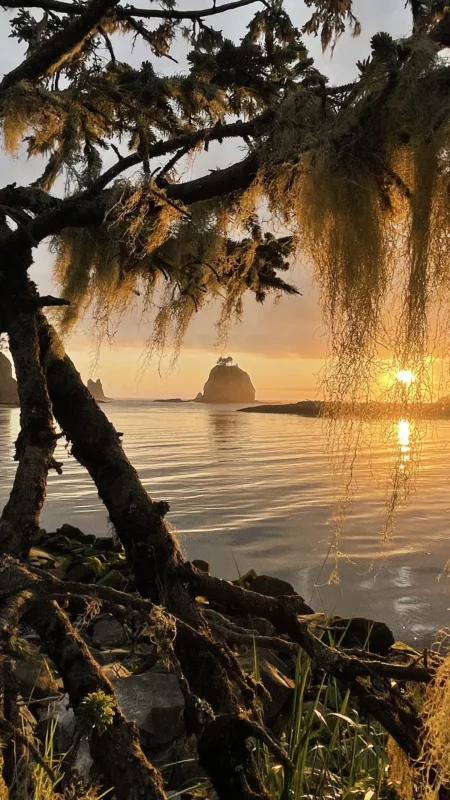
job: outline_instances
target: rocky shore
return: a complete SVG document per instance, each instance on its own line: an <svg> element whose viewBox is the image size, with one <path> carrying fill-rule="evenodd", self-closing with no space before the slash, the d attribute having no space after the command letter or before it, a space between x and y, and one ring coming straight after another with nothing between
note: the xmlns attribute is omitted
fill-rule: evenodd
<svg viewBox="0 0 450 800"><path fill-rule="evenodd" d="M134 721L139 729L143 749L150 761L162 770L169 794L188 798L193 797L185 788L207 779L197 760L195 738L185 733L185 699L176 674L156 641L153 629L142 624L142 618L124 605L121 612L117 602L121 592L133 593L135 589L132 574L121 546L114 538L96 538L66 523L55 532L40 531L34 542L28 559L31 566L67 583L80 582L89 585L89 595L95 594L95 587L112 590L115 599L114 614L92 602L86 607L70 609L77 630L89 649L90 653L114 688L119 705L126 717ZM232 614L218 603L208 602L199 596L198 600L214 635L232 647L240 668L259 683L264 722L269 730L281 731L292 711L296 687L298 648L286 637L277 635L275 628L266 618L244 616L238 611ZM86 737L80 737L78 721L50 660L42 653L36 637L26 626L22 626L14 642L12 655L27 724L34 737L44 742L49 730L53 730L53 745L58 753L70 753L69 766L90 784L96 777ZM292 597L300 620L305 617L319 636L325 635L329 641L336 639L342 647L373 653L388 659L394 647L394 636L385 624L361 618L345 619L316 614L298 595L290 584L280 579L251 571L233 583L267 598ZM325 692L320 706L323 714L337 712L336 698ZM210 571L205 561L194 561L194 566L203 573Z"/></svg>
<svg viewBox="0 0 450 800"><path fill-rule="evenodd" d="M389 418L397 418L406 416L410 419L450 419L450 398L446 397L438 402L430 403L422 403L420 407L414 406L409 408L399 404L375 403L359 403L351 406L343 404L338 405L328 404L322 401L314 401L308 400L285 404L262 404L238 409L242 412L284 415L293 415L305 417L344 417L368 420L379 420Z"/></svg>

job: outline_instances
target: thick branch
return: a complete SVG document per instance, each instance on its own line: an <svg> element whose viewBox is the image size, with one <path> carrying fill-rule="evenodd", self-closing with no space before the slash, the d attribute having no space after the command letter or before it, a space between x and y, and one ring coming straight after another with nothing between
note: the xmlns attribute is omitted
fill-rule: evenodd
<svg viewBox="0 0 450 800"><path fill-rule="evenodd" d="M191 585L194 594L204 596L230 608L266 618L275 626L278 632L288 634L292 640L301 646L314 662L316 666L342 680L352 681L360 677L378 677L428 683L432 680L432 673L424 667L408 666L390 663L386 661L358 658L348 655L340 649L330 647L309 630L307 619L299 619L298 596L268 597L249 591L244 590L227 582L200 572L187 563L184 568L186 577Z"/></svg>
<svg viewBox="0 0 450 800"><path fill-rule="evenodd" d="M20 557L27 557L34 533L38 533L40 512L45 500L48 471L51 467L56 441L51 407L40 359L40 350L34 313L20 312L14 314L14 309L5 309L1 313L5 318L12 311L6 327L15 368L21 408L21 430L16 446L16 457L19 463L10 497L0 520L0 551ZM13 276L13 286L24 284L27 296L24 300L33 300L32 293L25 273L20 275L21 265L17 265L18 275ZM7 290L9 281L5 280L4 290L10 304L12 299ZM20 305L21 297L15 301Z"/></svg>
<svg viewBox="0 0 450 800"><path fill-rule="evenodd" d="M183 134L167 141L162 141L148 148L148 158L160 157L179 150L191 150L201 142L220 141L226 138L240 137L245 138L253 135L275 118L274 112L267 112L254 119L246 122L240 121L228 124L222 124L198 130L193 133ZM115 178L130 168L142 162L142 153L136 152L121 159L98 178L89 190L88 194L96 194L110 183Z"/></svg>
<svg viewBox="0 0 450 800"><path fill-rule="evenodd" d="M107 13L111 11L119 0L91 0L84 8L80 16L72 20L66 28L56 33L53 37L36 48L34 52L12 71L5 75L0 84L0 97L9 89L21 81L35 82L47 75L71 53L77 48Z"/></svg>
<svg viewBox="0 0 450 800"><path fill-rule="evenodd" d="M10 248L23 245L24 238L36 245L49 236L58 234L66 227L81 227L101 224L109 207L110 193L105 191L95 199L87 202L83 196L65 200L52 211L41 215L30 223L28 228L15 231L9 237ZM231 193L245 190L251 185L257 174L258 162L256 155L251 154L242 161L227 168L215 171L203 177L182 184L171 184L165 188L169 199L180 202L187 206Z"/></svg>
<svg viewBox="0 0 450 800"><path fill-rule="evenodd" d="M33 214L37 215L54 210L60 206L64 201L51 195L39 188L30 186L22 187L12 183L0 189L0 205L20 209L25 209Z"/></svg>
<svg viewBox="0 0 450 800"><path fill-rule="evenodd" d="M136 581L141 595L157 599L164 591L165 573L181 560L180 551L161 514L161 506L152 500L142 485L136 472L126 457L118 434L84 385L79 374L65 352L57 333L47 322L44 316L38 312L41 356L56 419L71 441L73 455L88 471L95 483L100 497L107 508L112 522L135 569Z"/></svg>
<svg viewBox="0 0 450 800"><path fill-rule="evenodd" d="M126 18L130 15L148 19L164 19L169 21L196 20L206 17L216 15L250 5L263 0L236 0L219 6L214 5L210 8L188 11L153 9L146 9L132 6L128 6L126 9L118 8L114 14L116 18L121 19ZM79 16L83 10L83 5L75 3L67 3L62 0L6 0L0 4L6 9L25 8L34 8Z"/></svg>
<svg viewBox="0 0 450 800"><path fill-rule="evenodd" d="M90 747L92 756L106 778L108 786L113 786L117 800L140 800L144 797L150 800L167 800L160 774L146 759L141 749L137 727L133 722L126 720L118 707L113 688L91 656L87 646L56 603L48 599L40 599L30 611L27 618L42 640L48 654L57 666L72 705L75 710L89 693L102 691L110 697L115 708L112 724L100 735L94 731L90 738Z"/></svg>
<svg viewBox="0 0 450 800"><path fill-rule="evenodd" d="M71 302L63 298L57 298L50 295L46 296L38 296L25 300L22 307L24 311L31 311L41 309L47 307L54 307L69 306Z"/></svg>

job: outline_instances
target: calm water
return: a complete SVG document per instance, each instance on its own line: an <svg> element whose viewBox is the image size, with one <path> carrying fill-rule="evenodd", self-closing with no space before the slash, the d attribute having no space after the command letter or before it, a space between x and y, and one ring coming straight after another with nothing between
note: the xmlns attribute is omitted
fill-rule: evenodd
<svg viewBox="0 0 450 800"><path fill-rule="evenodd" d="M437 629L450 625L450 578L438 580L450 555L450 422L440 422L429 428L423 443L422 464L412 495L400 511L392 540L384 548L381 536L385 498L383 486L390 447L408 460L408 425L395 426L394 437L389 446L373 439L370 462L364 452L355 466L357 496L340 539L339 585L326 585L333 564L326 562L335 489L327 459L322 422L298 417L238 413L234 406L176 405L135 401L116 401L103 407L123 436L124 447L150 494L171 504L170 522L175 526L188 556L208 559L215 574L233 578L251 568L288 579L316 609L376 617L389 622L398 638L419 644L430 643ZM60 444L57 458L65 463L62 477L52 473L42 523L50 531L65 521L79 526L86 532L107 535L108 519L89 477ZM0 407L0 502L6 500L14 473L13 443L18 431L19 411Z"/></svg>

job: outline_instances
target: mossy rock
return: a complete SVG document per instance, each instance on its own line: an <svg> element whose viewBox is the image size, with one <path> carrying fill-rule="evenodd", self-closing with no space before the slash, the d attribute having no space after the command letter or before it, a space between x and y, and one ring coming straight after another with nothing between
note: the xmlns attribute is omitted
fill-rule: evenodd
<svg viewBox="0 0 450 800"><path fill-rule="evenodd" d="M88 546L82 545L79 541L75 539L70 539L71 548L71 552L75 554L82 555L87 555L92 553L92 549Z"/></svg>
<svg viewBox="0 0 450 800"><path fill-rule="evenodd" d="M102 586L118 589L123 586L126 582L122 573L116 570L112 570L107 572L98 580L98 584Z"/></svg>
<svg viewBox="0 0 450 800"><path fill-rule="evenodd" d="M34 545L42 545L48 540L49 536L46 530L44 529L39 529L39 531L33 536L33 540L32 540Z"/></svg>
<svg viewBox="0 0 450 800"><path fill-rule="evenodd" d="M86 583L94 583L102 573L104 568L99 559L94 556L90 556L82 561L73 563L66 571L66 578L72 581Z"/></svg>
<svg viewBox="0 0 450 800"><path fill-rule="evenodd" d="M86 534L78 528L69 524L65 523L61 527L57 529L56 534L61 535L82 544L87 545L93 545L96 540L96 536L92 534Z"/></svg>
<svg viewBox="0 0 450 800"><path fill-rule="evenodd" d="M122 545L113 538L101 537L97 537L93 545L94 548L105 552L115 552L119 553L124 551Z"/></svg>
<svg viewBox="0 0 450 800"><path fill-rule="evenodd" d="M46 544L49 549L58 553L64 553L71 552L72 546L70 540L67 536L57 534L47 540Z"/></svg>

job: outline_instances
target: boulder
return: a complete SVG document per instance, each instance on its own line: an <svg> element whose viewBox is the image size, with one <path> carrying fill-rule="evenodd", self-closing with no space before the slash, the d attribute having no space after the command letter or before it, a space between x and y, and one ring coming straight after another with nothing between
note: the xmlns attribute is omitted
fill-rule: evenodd
<svg viewBox="0 0 450 800"><path fill-rule="evenodd" d="M249 577L246 582L247 586L251 591L267 596L275 597L289 595L295 595L297 594L292 585L281 579L265 575L256 575L253 577Z"/></svg>
<svg viewBox="0 0 450 800"><path fill-rule="evenodd" d="M375 654L382 656L386 656L391 648L395 643L395 639L392 632L385 623L363 618L354 617L351 619L344 619L337 617L327 621L327 627L332 630L334 639L336 643L345 648L352 648L365 649Z"/></svg>
<svg viewBox="0 0 450 800"><path fill-rule="evenodd" d="M184 699L175 674L164 674L151 670L140 674L124 678L120 677L112 679L118 702L125 716L134 721L140 730L143 741L148 749L155 748L173 741L184 732Z"/></svg>
<svg viewBox="0 0 450 800"><path fill-rule="evenodd" d="M18 406L19 404L19 399L17 387L17 384L12 374L12 365L8 358L0 351L0 404Z"/></svg>
<svg viewBox="0 0 450 800"><path fill-rule="evenodd" d="M66 537L70 540L75 540L82 544L87 545L92 545L96 540L96 536L92 534L85 534L82 530L75 526L71 525L65 522L60 528L58 528L55 535Z"/></svg>
<svg viewBox="0 0 450 800"><path fill-rule="evenodd" d="M38 728L38 735L43 739L51 721L56 720L57 724L55 729L54 740L54 748L56 753L66 753L71 747L75 733L76 723L74 712L70 705L68 695L65 695L49 705L41 711Z"/></svg>
<svg viewBox="0 0 450 800"><path fill-rule="evenodd" d="M47 551L37 547L31 547L29 555L29 561L34 565L39 567L48 568L54 565L55 561L55 557Z"/></svg>
<svg viewBox="0 0 450 800"><path fill-rule="evenodd" d="M255 389L248 374L236 365L226 363L229 359L219 359L218 363L211 371L207 381L204 386L203 393L199 393L196 398L196 402L211 403L251 403L255 402Z"/></svg>
<svg viewBox="0 0 450 800"><path fill-rule="evenodd" d="M124 589L127 582L123 574L116 569L112 569L105 574L98 582L99 585L116 589Z"/></svg>
<svg viewBox="0 0 450 800"><path fill-rule="evenodd" d="M83 738L78 745L74 764L74 768L87 785L90 781L91 771L94 762L91 756L89 744L87 738Z"/></svg>
<svg viewBox="0 0 450 800"><path fill-rule="evenodd" d="M100 649L109 649L122 646L126 641L127 637L124 627L111 615L104 614L96 620L93 625L92 644Z"/></svg>
<svg viewBox="0 0 450 800"><path fill-rule="evenodd" d="M79 582L87 584L95 583L98 575L98 572L92 564L83 562L71 565L66 572L66 579L73 582Z"/></svg>
<svg viewBox="0 0 450 800"><path fill-rule="evenodd" d="M286 665L270 650L257 647L256 652L256 659L257 671L264 686L270 694L270 700L265 702L265 718L268 723L276 719L286 704L292 698L295 688L295 683L289 675ZM238 660L243 670L249 674L255 673L255 658L252 650L238 656Z"/></svg>

